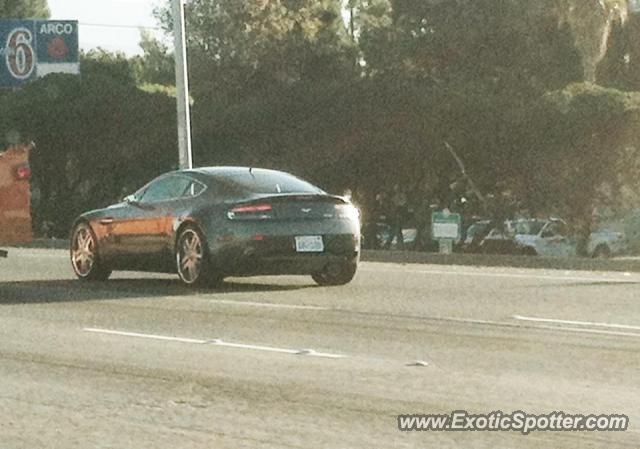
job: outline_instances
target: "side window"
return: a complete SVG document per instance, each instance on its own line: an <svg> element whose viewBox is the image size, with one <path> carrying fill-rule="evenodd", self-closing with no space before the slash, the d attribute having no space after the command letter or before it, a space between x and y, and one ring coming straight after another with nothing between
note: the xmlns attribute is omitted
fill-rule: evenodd
<svg viewBox="0 0 640 449"><path fill-rule="evenodd" d="M197 196L205 190L206 186L199 182L194 180L189 180L188 184L181 197L190 198Z"/></svg>
<svg viewBox="0 0 640 449"><path fill-rule="evenodd" d="M166 177L163 177L152 182L143 192L139 199L141 202L148 203L166 201L182 197L192 183L191 179L181 176L170 176Z"/></svg>
<svg viewBox="0 0 640 449"><path fill-rule="evenodd" d="M560 222L552 222L548 224L548 225L542 233L542 237L547 238L558 236L566 236L566 228L564 224Z"/></svg>

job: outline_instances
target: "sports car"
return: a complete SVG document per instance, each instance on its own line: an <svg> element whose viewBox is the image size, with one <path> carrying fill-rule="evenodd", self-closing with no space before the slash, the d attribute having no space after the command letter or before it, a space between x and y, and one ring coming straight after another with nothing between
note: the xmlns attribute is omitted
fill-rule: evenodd
<svg viewBox="0 0 640 449"><path fill-rule="evenodd" d="M309 274L319 285L341 285L350 282L356 273L360 254L360 234L359 211L345 198L329 194L302 179L280 171L246 167L209 167L170 172L153 180L118 204L82 214L73 224L70 240L71 265L78 278L85 281L106 280L114 270L120 270L176 273L185 285L217 285L227 276Z"/></svg>

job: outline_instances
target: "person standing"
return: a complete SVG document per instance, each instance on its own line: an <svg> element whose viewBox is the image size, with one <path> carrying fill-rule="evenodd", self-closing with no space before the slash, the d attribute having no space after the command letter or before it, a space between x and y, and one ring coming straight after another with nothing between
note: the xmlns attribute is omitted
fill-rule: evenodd
<svg viewBox="0 0 640 449"><path fill-rule="evenodd" d="M406 193L399 184L394 184L393 193L390 199L391 202L389 222L390 226L390 232L385 247L390 248L395 237L398 249L404 249L404 240L402 231L406 221L408 213L408 202Z"/></svg>

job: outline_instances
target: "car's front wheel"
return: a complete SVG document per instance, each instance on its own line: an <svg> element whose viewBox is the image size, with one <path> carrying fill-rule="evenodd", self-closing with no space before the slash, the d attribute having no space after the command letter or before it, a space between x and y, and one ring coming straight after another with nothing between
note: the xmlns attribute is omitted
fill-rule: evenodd
<svg viewBox="0 0 640 449"><path fill-rule="evenodd" d="M71 237L70 250L71 264L76 275L79 279L89 281L100 281L107 280L111 274L111 270L101 261L99 256L97 239L88 223L80 223L75 227Z"/></svg>
<svg viewBox="0 0 640 449"><path fill-rule="evenodd" d="M322 271L312 274L313 281L322 286L331 286L344 285L350 282L355 276L357 269L357 261L351 260L347 260L342 262L328 264Z"/></svg>
<svg viewBox="0 0 640 449"><path fill-rule="evenodd" d="M213 272L206 248L206 242L202 233L196 226L188 225L181 230L178 236L176 244L176 266L179 278L185 284L191 286L213 286L218 284L223 280L220 276Z"/></svg>

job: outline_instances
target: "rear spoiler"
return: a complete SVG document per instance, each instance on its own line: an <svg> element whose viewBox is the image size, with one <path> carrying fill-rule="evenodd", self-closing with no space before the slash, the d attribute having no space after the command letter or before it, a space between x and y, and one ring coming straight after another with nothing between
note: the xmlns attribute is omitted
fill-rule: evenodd
<svg viewBox="0 0 640 449"><path fill-rule="evenodd" d="M350 202L341 196L323 193L316 194L314 193L284 193L280 194L256 194L242 202L269 201L274 201L286 199L298 199L310 201L316 201L331 200L337 203L343 203L345 204Z"/></svg>

